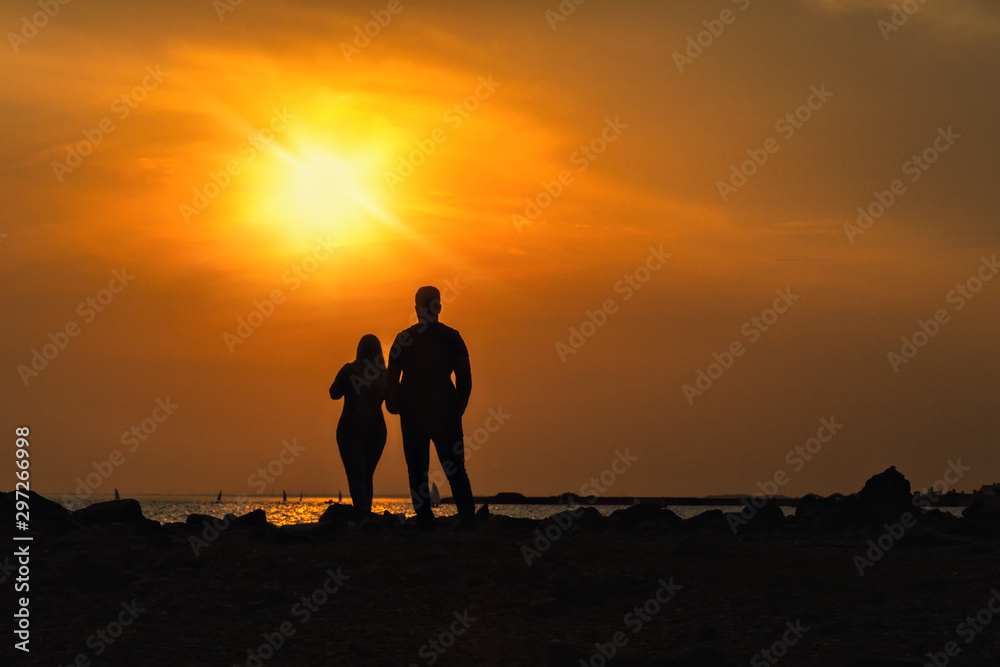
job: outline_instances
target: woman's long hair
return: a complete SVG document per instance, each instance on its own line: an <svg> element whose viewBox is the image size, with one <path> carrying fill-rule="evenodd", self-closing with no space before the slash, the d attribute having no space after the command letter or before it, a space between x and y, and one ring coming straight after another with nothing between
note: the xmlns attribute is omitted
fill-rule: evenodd
<svg viewBox="0 0 1000 667"><path fill-rule="evenodd" d="M386 373L386 368L384 360L382 347L379 339L373 334L366 334L360 339L357 349L356 362L359 366L368 367L374 366L381 373Z"/></svg>

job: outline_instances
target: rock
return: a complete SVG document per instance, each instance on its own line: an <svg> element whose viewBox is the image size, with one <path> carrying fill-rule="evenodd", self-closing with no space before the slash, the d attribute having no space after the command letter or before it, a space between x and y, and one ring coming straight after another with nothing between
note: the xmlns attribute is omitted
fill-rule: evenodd
<svg viewBox="0 0 1000 667"><path fill-rule="evenodd" d="M909 481L892 466L886 470L870 478L857 496L862 522L873 528L881 528L884 523L898 522L902 514L909 512L916 514Z"/></svg>
<svg viewBox="0 0 1000 667"><path fill-rule="evenodd" d="M962 514L963 518L970 519L994 522L1000 522L1000 497L996 496L991 496L979 495L970 505L963 510Z"/></svg>
<svg viewBox="0 0 1000 667"><path fill-rule="evenodd" d="M640 503L614 511L607 520L619 532L633 532L643 528L670 528L679 526L683 521L676 514L653 503Z"/></svg>
<svg viewBox="0 0 1000 667"><path fill-rule="evenodd" d="M686 531L703 531L732 532L724 516L722 510L716 509L711 510L707 510L695 516L683 521L682 528Z"/></svg>
<svg viewBox="0 0 1000 667"><path fill-rule="evenodd" d="M736 523L738 532L755 532L780 528L785 519L783 509L773 500L767 500L763 506L758 508L752 506L743 508L739 514L740 521Z"/></svg>
<svg viewBox="0 0 1000 667"><path fill-rule="evenodd" d="M480 509L475 514L477 522L482 523L487 523L491 516L490 510L488 504L484 503Z"/></svg>
<svg viewBox="0 0 1000 667"><path fill-rule="evenodd" d="M265 511L259 508L237 518L233 522L233 527L244 528L261 528L269 525L267 519Z"/></svg>
<svg viewBox="0 0 1000 667"><path fill-rule="evenodd" d="M221 519L208 515L193 513L186 518L185 524L191 524L200 525L209 522L214 523L221 522Z"/></svg>
<svg viewBox="0 0 1000 667"><path fill-rule="evenodd" d="M26 534L42 532L59 532L71 529L76 525L71 518L72 512L61 505L30 490L27 494L30 532ZM17 519L16 510L18 500L25 500L24 496L19 498L14 491L0 494L0 526L12 526Z"/></svg>
<svg viewBox="0 0 1000 667"><path fill-rule="evenodd" d="M903 514L908 512L917 517L921 516L920 510L914 505L909 482L894 466L871 477L859 493L844 497L837 495L826 498L811 495L803 497L796 511L796 523L807 526L815 526L827 531L837 531L851 528L864 527L881 530L885 524L899 522Z"/></svg>
<svg viewBox="0 0 1000 667"><path fill-rule="evenodd" d="M607 519L597 508L591 505L577 506L574 510L576 517L575 523L583 530L590 531L602 529L606 525Z"/></svg>
<svg viewBox="0 0 1000 667"><path fill-rule="evenodd" d="M605 519L595 507L589 506L578 506L555 513L543 521L547 523L553 523L566 532L576 529L588 531L598 529L603 526Z"/></svg>
<svg viewBox="0 0 1000 667"><path fill-rule="evenodd" d="M802 525L812 525L818 523L821 518L835 511L839 506L842 500L840 496L823 497L813 494L807 494L801 498L796 508L794 515L796 522Z"/></svg>
<svg viewBox="0 0 1000 667"><path fill-rule="evenodd" d="M356 514L353 506L348 504L336 503L329 505L319 519L319 523L326 523L331 522L340 525L345 525L356 520Z"/></svg>
<svg viewBox="0 0 1000 667"><path fill-rule="evenodd" d="M657 527L659 518L660 508L654 504L640 503L628 507L616 510L609 516L609 522L618 532L631 532L644 525L648 527Z"/></svg>
<svg viewBox="0 0 1000 667"><path fill-rule="evenodd" d="M159 524L144 517L141 506L135 499L122 499L98 503L82 508L72 513L72 518L82 525L97 525L104 526L116 523L144 523L149 522Z"/></svg>

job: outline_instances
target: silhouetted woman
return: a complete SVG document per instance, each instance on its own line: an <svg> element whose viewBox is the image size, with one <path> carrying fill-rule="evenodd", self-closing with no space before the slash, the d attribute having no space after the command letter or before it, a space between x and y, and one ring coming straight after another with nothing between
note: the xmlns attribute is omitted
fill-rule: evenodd
<svg viewBox="0 0 1000 667"><path fill-rule="evenodd" d="M387 396L386 370L381 343L375 335L367 334L359 340L356 359L342 367L330 388L330 397L335 400L344 398L344 405L336 433L338 446L347 477L351 496L359 520L370 515L373 495L373 479L375 470L384 448L387 435L382 406Z"/></svg>

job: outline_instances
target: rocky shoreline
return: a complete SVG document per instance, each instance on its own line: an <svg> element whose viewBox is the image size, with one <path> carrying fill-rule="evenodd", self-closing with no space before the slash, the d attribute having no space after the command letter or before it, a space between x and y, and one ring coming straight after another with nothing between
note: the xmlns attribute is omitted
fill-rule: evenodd
<svg viewBox="0 0 1000 667"><path fill-rule="evenodd" d="M546 520L516 519L480 509L478 531L460 533L455 518L439 519L434 532L419 532L412 521L389 515L356 525L350 505L332 505L318 523L274 527L261 509L241 517L190 516L186 522L162 524L144 518L138 501L126 499L96 504L73 512L31 493L30 655L12 651L16 664L97 665L542 665L554 667L588 665L1000 665L1000 622L993 623L993 605L1000 611L1000 508L980 498L960 518L915 500L904 477L891 467L850 496L802 498L793 516L785 517L776 501L744 506L740 513L705 512L686 521L655 503L640 503L604 517L593 506L574 506ZM14 518L13 493L3 497L3 523ZM6 586L17 576L0 554Z"/></svg>

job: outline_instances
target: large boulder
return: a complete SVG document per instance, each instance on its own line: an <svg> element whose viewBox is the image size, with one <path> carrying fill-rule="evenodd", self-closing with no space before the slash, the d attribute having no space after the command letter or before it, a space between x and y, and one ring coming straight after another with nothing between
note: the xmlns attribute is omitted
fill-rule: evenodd
<svg viewBox="0 0 1000 667"><path fill-rule="evenodd" d="M859 508L862 514L861 521L871 527L880 527L885 523L899 522L900 516L907 512L916 514L909 481L893 466L882 472L871 477L858 494Z"/></svg>
<svg viewBox="0 0 1000 667"><path fill-rule="evenodd" d="M269 525L267 520L266 513L263 509L258 508L244 515L237 517L233 522L233 526L237 528L248 528L250 529L267 527Z"/></svg>
<svg viewBox="0 0 1000 667"><path fill-rule="evenodd" d="M616 510L609 516L608 521L613 528L620 532L632 532L642 530L669 528L675 528L681 525L682 521L679 516L670 510L662 508L658 504L648 503L639 503L628 507Z"/></svg>
<svg viewBox="0 0 1000 667"><path fill-rule="evenodd" d="M745 505L741 511L732 515L727 515L727 520L734 532L755 532L780 528L785 518L782 508L775 500L769 499L760 507Z"/></svg>
<svg viewBox="0 0 1000 667"><path fill-rule="evenodd" d="M822 497L816 494L811 493L802 497L797 504L794 515L796 522L805 525L815 524L823 517L834 511L839 507L842 500L841 496Z"/></svg>
<svg viewBox="0 0 1000 667"><path fill-rule="evenodd" d="M338 503L330 504L319 519L318 523L331 523L339 525L347 525L348 523L356 521L356 513L353 505Z"/></svg>
<svg viewBox="0 0 1000 667"><path fill-rule="evenodd" d="M716 509L707 510L683 521L682 528L688 532L706 531L721 532L732 532L722 510Z"/></svg>
<svg viewBox="0 0 1000 667"><path fill-rule="evenodd" d="M64 531L73 528L75 524L72 520L70 511L58 503L48 499L32 491L26 493L28 506L29 520L29 532L23 534L29 535L33 533L45 533L53 531ZM7 493L0 494L0 526L12 526L19 519L16 515L17 502L26 498L17 496L16 492L12 491Z"/></svg>
<svg viewBox="0 0 1000 667"><path fill-rule="evenodd" d="M869 478L860 492L845 497L837 495L826 498L810 495L803 497L796 511L796 523L806 526L814 526L827 531L838 531L865 527L880 530L887 524L897 523L906 512L918 518L922 518L922 512L914 504L909 481L895 467L891 467Z"/></svg>
<svg viewBox="0 0 1000 667"><path fill-rule="evenodd" d="M563 533L578 529L585 531L597 530L604 526L605 518L595 507L588 505L586 506L577 506L552 514L542 522L543 527L552 524L557 525Z"/></svg>
<svg viewBox="0 0 1000 667"><path fill-rule="evenodd" d="M97 503L80 509L72 513L72 519L83 525L90 525L105 526L118 523L137 524L158 523L145 518L140 503L133 499L122 499Z"/></svg>
<svg viewBox="0 0 1000 667"><path fill-rule="evenodd" d="M994 496L979 495L970 505L963 510L962 516L967 519L996 523L1000 523L1000 497Z"/></svg>

